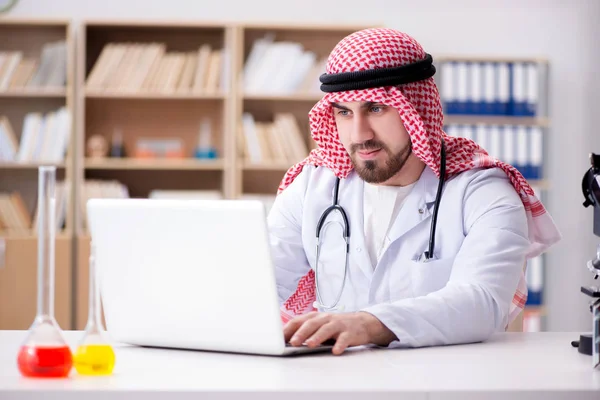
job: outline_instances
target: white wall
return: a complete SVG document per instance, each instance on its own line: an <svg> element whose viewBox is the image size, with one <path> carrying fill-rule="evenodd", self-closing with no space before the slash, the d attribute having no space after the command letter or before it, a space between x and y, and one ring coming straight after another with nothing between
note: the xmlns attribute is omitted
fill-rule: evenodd
<svg viewBox="0 0 600 400"><path fill-rule="evenodd" d="M597 23L600 12L600 0L504 0L500 1L478 0L430 0L421 2L407 0L368 2L364 0L329 1L305 0L283 2L279 0L221 0L216 2L193 0L108 0L100 1L62 0L21 0L9 15L24 17L104 18L245 21L290 21L377 24L393 27L410 33L431 53L528 56L537 55L549 58L551 65L550 94L551 130L547 173L553 186L547 204L564 236L564 240L549 253L548 278L547 286L550 330L589 330L591 316L586 306L587 300L579 289L581 285L594 283L584 264L595 252L595 246L600 240L591 234L591 211L582 208L581 178L588 165L587 155L592 150L600 153L600 83L595 65L600 65L600 28Z"/></svg>

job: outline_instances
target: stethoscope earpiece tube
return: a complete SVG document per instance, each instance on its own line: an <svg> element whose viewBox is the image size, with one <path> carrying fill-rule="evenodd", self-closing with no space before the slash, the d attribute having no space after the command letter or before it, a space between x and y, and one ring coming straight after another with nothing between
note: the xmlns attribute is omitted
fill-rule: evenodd
<svg viewBox="0 0 600 400"><path fill-rule="evenodd" d="M435 241L435 234L437 222L437 217L439 210L439 206L441 201L443 186L445 182L446 168L446 159L445 144L443 138L441 138L440 172L439 183L438 185L431 225L430 232L429 245L428 249L425 253L425 259L428 260L432 258L434 253Z"/></svg>

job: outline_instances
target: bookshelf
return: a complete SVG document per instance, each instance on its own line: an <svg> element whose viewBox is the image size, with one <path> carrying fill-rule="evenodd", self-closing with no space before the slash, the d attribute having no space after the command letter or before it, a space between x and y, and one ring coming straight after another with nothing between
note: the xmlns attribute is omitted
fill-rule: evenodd
<svg viewBox="0 0 600 400"><path fill-rule="evenodd" d="M177 193L181 191L216 194L217 198L232 198L234 185L232 127L234 123L231 111L233 96L231 63L235 52L234 27L225 23L187 23L168 21L125 21L86 20L81 23L77 40L78 58L77 85L81 93L77 100L77 141L76 244L75 263L76 297L75 328L82 329L87 319L89 236L86 220L85 202L92 197L152 197L156 192Z"/></svg>
<svg viewBox="0 0 600 400"><path fill-rule="evenodd" d="M55 267L55 316L61 326L70 327L72 321L71 302L72 235L73 223L71 182L74 172L73 164L74 84L74 45L72 24L66 20L9 19L0 19L0 268L0 329L28 329L36 313L37 273L37 233L36 228L38 169L39 165L53 165L57 167L57 231Z"/></svg>
<svg viewBox="0 0 600 400"><path fill-rule="evenodd" d="M436 77L443 103L445 116L444 123L446 132L451 135L470 138L482 146L493 156L516 167L530 183L539 198L545 203L546 192L552 189L544 172L544 162L551 123L548 113L548 85L549 61L543 58L456 56L441 55L433 58L439 73ZM537 331L544 330L546 310L544 303L544 274L545 254L528 261L527 276L529 294L524 313L523 327L525 331Z"/></svg>

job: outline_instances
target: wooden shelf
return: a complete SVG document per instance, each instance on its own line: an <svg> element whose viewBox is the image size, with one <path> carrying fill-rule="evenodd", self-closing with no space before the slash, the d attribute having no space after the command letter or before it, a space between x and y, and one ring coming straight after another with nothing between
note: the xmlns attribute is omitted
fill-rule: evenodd
<svg viewBox="0 0 600 400"><path fill-rule="evenodd" d="M8 169L23 170L32 169L36 169L42 166L54 166L58 169L65 168L65 162L59 163L42 163L44 162L36 163L30 163L32 162L24 163L12 163L0 162L0 170Z"/></svg>
<svg viewBox="0 0 600 400"><path fill-rule="evenodd" d="M30 230L29 232L15 233L11 233L9 234L5 231L0 231L0 239L5 240L9 239L12 240L33 240L37 239L38 235L37 236L37 231ZM55 238L58 240L67 240L72 238L72 232L68 230L63 230L56 233Z"/></svg>
<svg viewBox="0 0 600 400"><path fill-rule="evenodd" d="M87 158L85 162L85 169L110 170L221 170L225 167L223 160L209 160L187 159L144 159L126 158L120 159L116 158L94 159Z"/></svg>
<svg viewBox="0 0 600 400"><path fill-rule="evenodd" d="M497 56L491 55L487 56L471 55L433 55L434 64L441 62L455 61L458 62L485 62L506 63L515 62L538 63L548 63L549 61L546 57L515 57L503 56L499 55Z"/></svg>
<svg viewBox="0 0 600 400"><path fill-rule="evenodd" d="M0 91L0 98L63 98L67 96L67 92L66 89L62 88L45 89L41 88L30 88L32 89L8 90Z"/></svg>
<svg viewBox="0 0 600 400"><path fill-rule="evenodd" d="M221 100L225 99L225 94L212 94L190 93L164 93L142 92L113 92L109 91L105 92L91 91L86 91L85 97L93 99L130 99L153 100Z"/></svg>
<svg viewBox="0 0 600 400"><path fill-rule="evenodd" d="M248 171L280 171L284 172L288 170L294 164L289 164L287 163L283 164L279 164L275 163L271 164L261 163L263 164L257 164L246 162L244 162L242 168Z"/></svg>
<svg viewBox="0 0 600 400"><path fill-rule="evenodd" d="M464 115L446 114L444 117L444 124L448 125L452 124L461 125L490 124L488 125L521 125L530 126L549 127L549 119L542 117L528 117L510 116L476 115Z"/></svg>
<svg viewBox="0 0 600 400"><path fill-rule="evenodd" d="M526 305L524 311L525 313L532 314L546 315L547 313L547 308L543 305Z"/></svg>
<svg viewBox="0 0 600 400"><path fill-rule="evenodd" d="M528 180L528 183L532 186L538 187L538 188L542 190L546 190L550 188L551 186L549 181L544 179L540 179L542 180Z"/></svg>
<svg viewBox="0 0 600 400"><path fill-rule="evenodd" d="M310 102L318 102L324 96L319 94L303 93L294 93L292 94L247 94L243 96L243 100L258 101L282 101L287 102L291 101Z"/></svg>
<svg viewBox="0 0 600 400"><path fill-rule="evenodd" d="M129 29L134 28L147 28L152 31L161 30L167 30L171 31L181 29L210 30L223 29L230 23L226 21L191 21L173 20L161 19L151 20L129 19L112 19L90 18L83 21L87 27L95 28L108 29L125 28Z"/></svg>
<svg viewBox="0 0 600 400"><path fill-rule="evenodd" d="M328 34L332 33L338 36L342 35L370 27L381 27L381 24L376 24L368 26L356 24L330 23L299 23L293 20L285 23L279 22L245 22L238 25L245 30L261 30L289 32L295 32L319 34Z"/></svg>
<svg viewBox="0 0 600 400"><path fill-rule="evenodd" d="M63 28L71 23L71 19L51 18L28 18L6 17L8 18L3 18L0 24L2 26L18 28L28 28L32 29L52 27Z"/></svg>

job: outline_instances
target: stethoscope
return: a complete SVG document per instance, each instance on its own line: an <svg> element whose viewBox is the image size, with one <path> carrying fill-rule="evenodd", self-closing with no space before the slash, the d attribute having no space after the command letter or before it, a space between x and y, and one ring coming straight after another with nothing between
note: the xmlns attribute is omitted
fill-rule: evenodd
<svg viewBox="0 0 600 400"><path fill-rule="evenodd" d="M350 239L350 233L349 220L345 211L339 204L339 192L340 178L337 176L333 193L333 202L321 215L317 224L316 231L316 240L315 283L317 299L313 304L314 308L326 310L343 310L343 307L337 307L344 290L349 263ZM323 304L319 288L319 269L320 241L321 231L325 224L327 218L333 211L338 211L342 218L343 236L345 243L345 262L343 278L341 287L333 304L328 306ZM435 243L435 236L438 213L442 195L442 191L445 180L446 164L446 157L444 141L442 137L441 143L440 176L431 223L428 249L422 255L420 260L427 262L433 258Z"/></svg>

